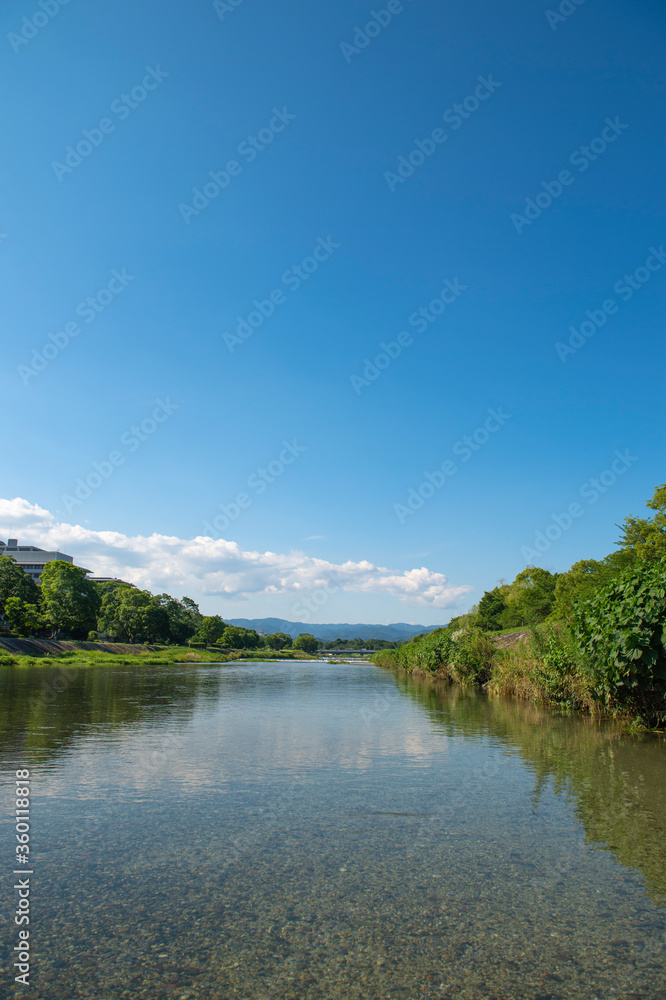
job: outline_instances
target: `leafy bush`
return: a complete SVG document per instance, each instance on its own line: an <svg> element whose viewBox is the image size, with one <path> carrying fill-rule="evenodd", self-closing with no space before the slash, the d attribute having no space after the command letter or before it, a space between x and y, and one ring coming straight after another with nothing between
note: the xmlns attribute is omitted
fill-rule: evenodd
<svg viewBox="0 0 666 1000"><path fill-rule="evenodd" d="M490 678L493 661L497 649L493 639L478 628L473 626L467 626L451 634L451 644L448 654L447 671L454 680L464 683L474 683L485 684Z"/></svg>
<svg viewBox="0 0 666 1000"><path fill-rule="evenodd" d="M551 624L533 630L531 640L531 649L534 655L534 680L546 701L571 707L579 707L581 700L581 677L584 673L579 650L569 631L562 627L555 630ZM586 685L583 679L582 689Z"/></svg>
<svg viewBox="0 0 666 1000"><path fill-rule="evenodd" d="M579 647L587 658L594 695L608 707L618 707L639 713L647 720L659 722L666 717L666 560L655 564L639 563L610 584L596 592L589 600L578 604L574 612L574 628Z"/></svg>
<svg viewBox="0 0 666 1000"><path fill-rule="evenodd" d="M409 672L416 670L433 673L443 670L453 679L461 683L484 683L488 680L496 648L492 638L475 626L467 625L455 631L449 627L419 636L402 646L395 652L383 651L372 658L381 666L397 666Z"/></svg>
<svg viewBox="0 0 666 1000"><path fill-rule="evenodd" d="M397 654L398 665L409 671L416 669L431 673L438 671L447 660L452 641L450 632L446 629L438 629L432 632L418 636L398 649Z"/></svg>

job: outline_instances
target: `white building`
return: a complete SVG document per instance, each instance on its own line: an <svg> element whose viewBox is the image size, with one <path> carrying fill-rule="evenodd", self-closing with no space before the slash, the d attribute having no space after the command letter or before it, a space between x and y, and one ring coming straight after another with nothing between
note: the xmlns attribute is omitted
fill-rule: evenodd
<svg viewBox="0 0 666 1000"><path fill-rule="evenodd" d="M7 543L0 541L0 556L5 555L10 556L36 583L40 582L44 566L50 561L61 560L73 564L73 557L64 553L49 551L33 546L18 546L18 539L8 539ZM87 575L92 571L83 570Z"/></svg>

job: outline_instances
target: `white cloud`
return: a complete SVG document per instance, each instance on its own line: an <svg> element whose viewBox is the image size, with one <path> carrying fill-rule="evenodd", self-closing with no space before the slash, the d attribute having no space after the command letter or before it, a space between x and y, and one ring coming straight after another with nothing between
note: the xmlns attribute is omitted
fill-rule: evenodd
<svg viewBox="0 0 666 1000"><path fill-rule="evenodd" d="M113 531L95 531L83 526L59 522L51 512L17 497L13 500L0 499L0 527L12 525L12 535L24 544L34 544L46 549L58 549L74 556L76 563L93 571L94 575L118 576L153 592L165 591L179 597L185 594L225 597L230 600L244 600L251 597L287 594L295 596L325 587L333 576L341 590L351 593L368 593L395 597L406 605L443 609L455 606L457 600L472 590L469 586L452 586L444 575L423 567L404 571L395 571L364 561L338 564L307 556L302 552L276 553L244 550L235 542L201 536L191 539L155 534L148 536L129 536Z"/></svg>

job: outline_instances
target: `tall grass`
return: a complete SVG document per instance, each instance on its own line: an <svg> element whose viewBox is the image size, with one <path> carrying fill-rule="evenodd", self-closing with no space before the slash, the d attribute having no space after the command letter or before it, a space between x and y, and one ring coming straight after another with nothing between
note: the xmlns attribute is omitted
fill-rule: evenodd
<svg viewBox="0 0 666 1000"><path fill-rule="evenodd" d="M568 630L545 625L531 629L531 635L526 640L496 650L487 690L492 693L513 695L527 700L591 711L595 704L588 671L577 647Z"/></svg>

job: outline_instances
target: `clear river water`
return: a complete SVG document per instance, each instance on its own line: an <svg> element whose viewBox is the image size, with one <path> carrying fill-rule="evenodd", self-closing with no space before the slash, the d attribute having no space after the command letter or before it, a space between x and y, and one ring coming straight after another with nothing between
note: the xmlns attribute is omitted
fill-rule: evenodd
<svg viewBox="0 0 666 1000"><path fill-rule="evenodd" d="M3 921L0 926L0 997L30 996L38 1000L145 998L149 1000L310 1000L418 1000L425 997L461 1000L666 1000L666 740L657 735L628 736L617 727L391 673L363 663L257 662L208 666L0 669L0 864ZM30 988L15 983L16 910L15 771L30 770Z"/></svg>

